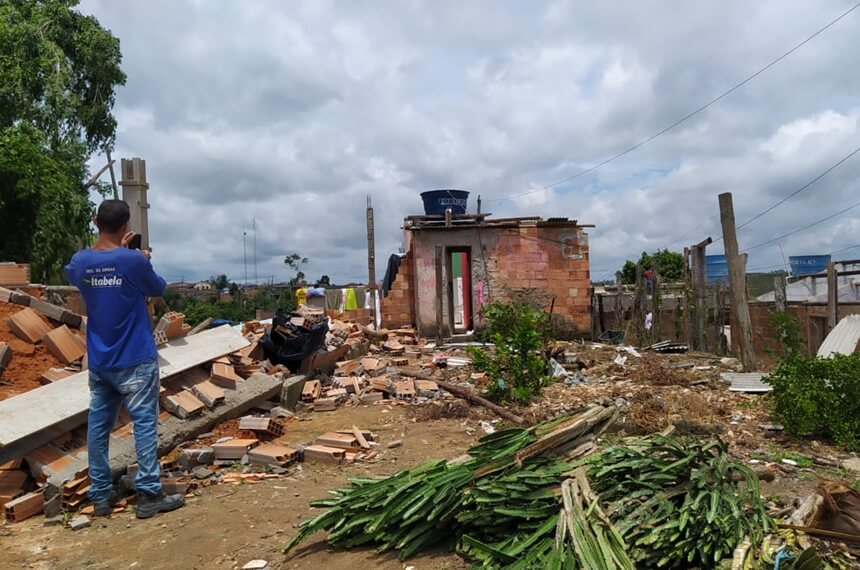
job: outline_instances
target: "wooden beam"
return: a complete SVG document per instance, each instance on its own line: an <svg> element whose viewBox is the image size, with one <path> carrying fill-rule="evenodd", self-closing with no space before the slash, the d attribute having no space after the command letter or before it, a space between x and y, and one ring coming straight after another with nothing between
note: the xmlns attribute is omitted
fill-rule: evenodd
<svg viewBox="0 0 860 570"><path fill-rule="evenodd" d="M827 302L828 330L832 330L838 322L838 284L836 267L834 261L829 261L827 268Z"/></svg>
<svg viewBox="0 0 860 570"><path fill-rule="evenodd" d="M786 312L786 307L787 296L786 289L786 279L784 275L780 275L775 277L774 278L774 286L775 310L779 312Z"/></svg>
<svg viewBox="0 0 860 570"><path fill-rule="evenodd" d="M741 360L744 372L753 372L757 366L756 356L753 349L752 326L747 301L745 277L744 259L739 253L732 199L732 194L728 192L720 194L718 198L719 202L721 222L730 282L735 327L731 330L733 338L737 338L740 349Z"/></svg>

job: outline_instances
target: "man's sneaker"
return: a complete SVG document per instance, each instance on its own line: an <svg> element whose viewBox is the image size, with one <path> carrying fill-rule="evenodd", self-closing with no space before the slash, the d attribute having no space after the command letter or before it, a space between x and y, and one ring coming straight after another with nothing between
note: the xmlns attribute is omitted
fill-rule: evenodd
<svg viewBox="0 0 860 570"><path fill-rule="evenodd" d="M117 492L113 490L111 490L109 498L105 500L96 502L94 505L94 516L102 517L111 515L114 507L119 501L119 496Z"/></svg>
<svg viewBox="0 0 860 570"><path fill-rule="evenodd" d="M165 495L163 492L156 496L149 495L145 493L138 493L137 498L136 517L139 519L149 518L159 513L172 511L183 506L185 497L181 494Z"/></svg>

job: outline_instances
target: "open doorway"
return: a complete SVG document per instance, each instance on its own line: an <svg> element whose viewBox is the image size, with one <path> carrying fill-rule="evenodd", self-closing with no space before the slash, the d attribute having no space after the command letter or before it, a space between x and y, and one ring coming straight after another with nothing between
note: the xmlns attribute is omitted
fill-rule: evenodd
<svg viewBox="0 0 860 570"><path fill-rule="evenodd" d="M447 260L449 280L449 327L455 333L464 333L473 329L472 318L472 304L471 293L472 285L471 262L471 249L467 247L458 247L456 248L448 248Z"/></svg>

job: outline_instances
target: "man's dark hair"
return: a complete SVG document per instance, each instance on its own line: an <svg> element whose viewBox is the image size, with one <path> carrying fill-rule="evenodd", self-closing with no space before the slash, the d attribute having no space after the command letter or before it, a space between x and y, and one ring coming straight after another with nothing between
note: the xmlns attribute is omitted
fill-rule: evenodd
<svg viewBox="0 0 860 570"><path fill-rule="evenodd" d="M129 222L130 216L130 212L128 204L121 200L113 199L109 199L103 201L99 206L96 217L96 224L100 232L111 233L115 233L119 231L125 223Z"/></svg>

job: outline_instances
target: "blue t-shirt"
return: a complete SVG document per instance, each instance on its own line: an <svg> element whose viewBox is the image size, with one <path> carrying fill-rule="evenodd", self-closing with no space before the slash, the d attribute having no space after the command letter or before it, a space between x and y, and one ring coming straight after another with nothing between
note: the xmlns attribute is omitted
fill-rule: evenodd
<svg viewBox="0 0 860 570"><path fill-rule="evenodd" d="M87 348L89 368L95 371L112 371L126 369L157 358L157 352L152 333L152 329L145 298L161 296L166 288L166 282L155 273L148 258L138 251L120 247L109 250L83 250L76 253L65 269L66 276L70 282L79 288L87 307Z"/></svg>

